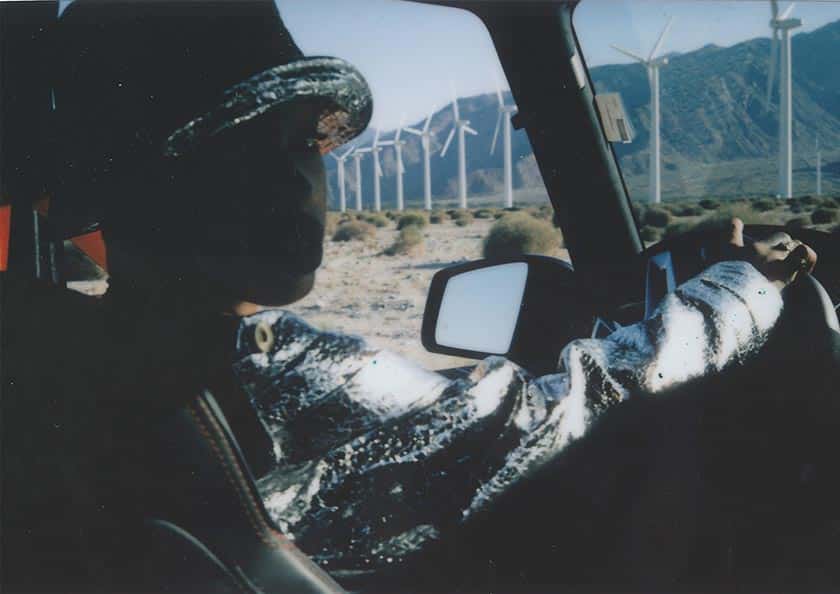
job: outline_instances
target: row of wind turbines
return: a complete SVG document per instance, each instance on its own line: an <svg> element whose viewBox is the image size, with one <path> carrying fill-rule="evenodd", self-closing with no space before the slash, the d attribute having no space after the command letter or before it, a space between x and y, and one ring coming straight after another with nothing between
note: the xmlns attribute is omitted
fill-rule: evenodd
<svg viewBox="0 0 840 594"><path fill-rule="evenodd" d="M778 197L792 198L792 167L793 163L792 126L793 119L792 96L791 31L802 26L802 20L791 16L796 3L791 3L780 14L777 0L770 0L772 17L769 24L772 30L771 54L766 93L766 107L770 107L774 78L779 69L779 102ZM651 95L650 166L649 202L661 203L661 146L659 69L668 64L668 58L658 56L673 21L673 16L667 22L648 56L644 57L612 44L613 49L639 62L647 69ZM818 139L816 145L816 193L821 196L821 155Z"/></svg>
<svg viewBox="0 0 840 594"><path fill-rule="evenodd" d="M424 209L432 210L431 168L433 148L432 141L437 140L436 133L430 129L433 111L426 118L421 128L405 126L403 117L391 140L380 139L380 130L376 128L372 144L363 147L352 146L342 154L330 153L337 163L337 178L339 193L339 207L341 212L347 211L347 200L345 163L351 157L354 162L355 183L354 194L356 211L363 211L362 174L362 159L368 154L372 156L373 210L378 212L382 210L381 189L381 178L383 174L380 158L381 151L386 147L392 147L395 152L396 174L396 208L401 211L405 208L403 177L406 171L402 151L406 141L401 138L403 132L419 136L423 153L423 179ZM513 207L513 186L511 118L517 107L505 103L501 88L497 79L496 88L498 115L489 154L494 155L500 131L503 141L504 190L504 205L508 208ZM458 200L460 208L465 209L468 203L466 149L466 134L475 136L479 133L470 126L470 121L461 117L454 85L451 84L453 121L452 126L440 152L440 158L445 157L453 140L457 137L458 165Z"/></svg>

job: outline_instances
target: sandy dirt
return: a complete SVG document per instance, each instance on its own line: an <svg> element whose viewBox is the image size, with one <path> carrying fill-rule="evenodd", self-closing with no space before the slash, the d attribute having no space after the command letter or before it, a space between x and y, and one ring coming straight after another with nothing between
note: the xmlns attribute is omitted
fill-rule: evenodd
<svg viewBox="0 0 840 594"><path fill-rule="evenodd" d="M469 364L471 360L430 353L425 350L420 341L421 324L429 285L434 272L452 264L481 258L482 241L494 221L478 219L463 228L449 221L424 227L424 253L412 256L385 256L382 251L392 244L397 234L393 224L377 230L376 239L369 241L334 242L326 240L324 262L318 273L315 290L303 300L287 308L319 328L359 335L365 338L373 345L399 353L431 369L438 369ZM568 257L564 249L560 257Z"/></svg>

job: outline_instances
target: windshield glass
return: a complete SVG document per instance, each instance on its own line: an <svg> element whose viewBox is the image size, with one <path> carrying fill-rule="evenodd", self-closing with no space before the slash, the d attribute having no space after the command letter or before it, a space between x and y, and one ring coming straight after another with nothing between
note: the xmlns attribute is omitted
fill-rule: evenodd
<svg viewBox="0 0 840 594"><path fill-rule="evenodd" d="M632 140L613 143L624 180L638 217L643 240L649 244L716 219L737 215L748 223L778 224L832 230L840 220L840 119L840 2L814 2L786 3L696 0L667 1L583 0L574 13L575 28L598 94L619 93L634 133Z"/></svg>

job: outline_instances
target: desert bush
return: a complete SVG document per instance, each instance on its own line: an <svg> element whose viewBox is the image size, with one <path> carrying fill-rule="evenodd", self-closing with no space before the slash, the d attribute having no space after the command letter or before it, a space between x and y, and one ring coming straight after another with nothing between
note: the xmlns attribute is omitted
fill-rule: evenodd
<svg viewBox="0 0 840 594"><path fill-rule="evenodd" d="M504 210L501 210L494 213L493 218L498 220L507 214Z"/></svg>
<svg viewBox="0 0 840 594"><path fill-rule="evenodd" d="M384 214L376 213L369 213L364 215L365 216L361 219L365 222L380 228L388 226L390 220Z"/></svg>
<svg viewBox="0 0 840 594"><path fill-rule="evenodd" d="M400 214L397 212L390 210L384 212L384 214L388 219L392 220L396 220L399 218Z"/></svg>
<svg viewBox="0 0 840 594"><path fill-rule="evenodd" d="M486 208L476 209L473 214L476 219L487 219L494 218L495 213L495 209Z"/></svg>
<svg viewBox="0 0 840 594"><path fill-rule="evenodd" d="M760 199L752 201L752 207L756 210L760 212L764 212L772 210L778 205L777 201L770 199Z"/></svg>
<svg viewBox="0 0 840 594"><path fill-rule="evenodd" d="M824 198L820 200L820 205L826 208L830 208L837 209L840 204L833 198Z"/></svg>
<svg viewBox="0 0 840 594"><path fill-rule="evenodd" d="M654 242L659 240L660 236L661 230L654 227L648 226L644 226L640 231L640 235L642 240L646 242Z"/></svg>
<svg viewBox="0 0 840 594"><path fill-rule="evenodd" d="M449 218L444 211L435 211L430 214L429 218L429 222L433 224L441 224Z"/></svg>
<svg viewBox="0 0 840 594"><path fill-rule="evenodd" d="M417 225L409 225L400 229L399 233L393 244L383 252L387 255L418 255L423 249L424 239L422 231Z"/></svg>
<svg viewBox="0 0 840 594"><path fill-rule="evenodd" d="M808 195L804 195L806 196L802 196L798 197L798 199L802 204L809 205L816 205L818 204L818 200L816 197Z"/></svg>
<svg viewBox="0 0 840 594"><path fill-rule="evenodd" d="M337 228L332 237L332 241L341 242L357 240L363 240L375 236L376 228L371 224L364 221L350 221L340 224Z"/></svg>
<svg viewBox="0 0 840 594"><path fill-rule="evenodd" d="M799 217L794 217L788 220L785 225L790 228L795 229L800 229L808 226L812 223L810 217L806 216L797 216Z"/></svg>
<svg viewBox="0 0 840 594"><path fill-rule="evenodd" d="M672 222L673 218L671 213L663 208L651 207L645 209L641 214L642 223L647 226L662 228L667 227Z"/></svg>
<svg viewBox="0 0 840 594"><path fill-rule="evenodd" d="M419 228L425 227L427 223L427 219L425 214L418 212L410 212L402 215L397 222L397 229L401 230L409 226L415 226Z"/></svg>
<svg viewBox="0 0 840 594"><path fill-rule="evenodd" d="M670 212L676 216L680 217L699 216L705 214L705 210L698 205L686 204L676 204L669 207Z"/></svg>
<svg viewBox="0 0 840 594"><path fill-rule="evenodd" d="M829 208L821 207L814 210L811 214L811 219L814 224L827 224L836 222L840 216L840 212L835 208Z"/></svg>
<svg viewBox="0 0 840 594"><path fill-rule="evenodd" d="M791 213L797 214L801 213L805 210L803 206L800 203L796 202L798 203L793 203L788 206Z"/></svg>
<svg viewBox="0 0 840 594"><path fill-rule="evenodd" d="M510 213L495 222L484 241L483 252L485 257L507 257L530 253L537 254L551 254L562 245L562 237L558 231L545 221L536 219L527 213Z"/></svg>
<svg viewBox="0 0 840 594"><path fill-rule="evenodd" d="M703 199L698 202L698 205L705 210L716 210L721 205L718 201L711 199Z"/></svg>
<svg viewBox="0 0 840 594"><path fill-rule="evenodd" d="M473 222L473 216L471 212L467 210L453 210L450 216L457 226L465 226Z"/></svg>

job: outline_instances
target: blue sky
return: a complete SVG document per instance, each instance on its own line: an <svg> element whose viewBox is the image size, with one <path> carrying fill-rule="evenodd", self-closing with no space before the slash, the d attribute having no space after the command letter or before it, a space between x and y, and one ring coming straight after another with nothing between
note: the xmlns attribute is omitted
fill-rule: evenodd
<svg viewBox="0 0 840 594"><path fill-rule="evenodd" d="M354 63L367 78L374 92L374 125L387 129L396 126L403 112L410 122L419 120L430 110L439 108L449 100L449 78L456 81L458 94L464 96L493 91L495 74L501 72L492 43L482 23L471 14L457 9L393 0L277 0L283 17L302 49L307 53L337 55ZM747 39L769 35L770 3L758 0L583 0L575 15L576 28L589 66L628 61L608 46L611 42L636 52L648 52L668 18L674 15L675 21L662 51L689 51L710 43L726 46ZM803 19L805 32L840 18L840 1L808 1L797 3L793 15Z"/></svg>

